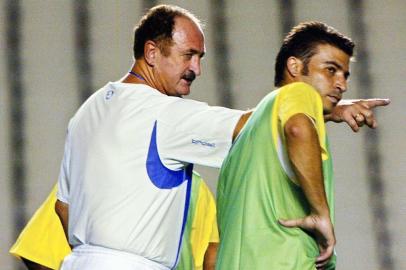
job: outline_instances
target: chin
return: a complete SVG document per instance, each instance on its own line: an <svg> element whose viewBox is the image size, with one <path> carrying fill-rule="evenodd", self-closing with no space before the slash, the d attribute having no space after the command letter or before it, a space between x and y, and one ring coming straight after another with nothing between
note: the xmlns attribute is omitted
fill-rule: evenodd
<svg viewBox="0 0 406 270"><path fill-rule="evenodd" d="M185 88L187 87L183 88L178 90L177 91L178 96L185 96L190 94L190 87Z"/></svg>

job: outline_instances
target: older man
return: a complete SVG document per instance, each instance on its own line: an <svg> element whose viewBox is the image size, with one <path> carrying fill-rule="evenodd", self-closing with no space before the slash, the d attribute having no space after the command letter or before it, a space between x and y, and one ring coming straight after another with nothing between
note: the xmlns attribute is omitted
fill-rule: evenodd
<svg viewBox="0 0 406 270"><path fill-rule="evenodd" d="M231 147L233 135L237 134L245 119L244 112L209 106L203 103L180 98L189 93L192 82L201 73L200 62L205 52L204 36L198 20L186 10L172 6L159 6L150 10L141 20L135 30L134 53L136 61L130 72L119 82L109 83L89 98L70 121L67 134L64 157L60 174L56 207L74 251L64 261L61 269L170 269L175 267L179 258L182 239L188 213L193 162L218 168Z"/></svg>

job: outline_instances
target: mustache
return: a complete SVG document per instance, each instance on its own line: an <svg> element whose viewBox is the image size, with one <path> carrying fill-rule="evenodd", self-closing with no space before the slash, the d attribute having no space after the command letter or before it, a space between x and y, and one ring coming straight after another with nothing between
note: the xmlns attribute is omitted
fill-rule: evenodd
<svg viewBox="0 0 406 270"><path fill-rule="evenodd" d="M195 71L187 71L182 77L182 79L184 79L191 82L194 80L195 80L196 76L197 75L193 72Z"/></svg>

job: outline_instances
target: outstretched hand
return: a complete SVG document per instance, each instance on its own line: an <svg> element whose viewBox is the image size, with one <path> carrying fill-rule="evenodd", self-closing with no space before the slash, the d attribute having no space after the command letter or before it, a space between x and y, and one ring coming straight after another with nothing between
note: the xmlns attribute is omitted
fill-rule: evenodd
<svg viewBox="0 0 406 270"><path fill-rule="evenodd" d="M279 220L279 223L284 226L291 228L298 227L313 234L318 245L320 254L316 259L316 269L323 269L329 261L333 254L336 241L333 226L329 217L327 216L325 217L313 214L302 218L289 220Z"/></svg>
<svg viewBox="0 0 406 270"><path fill-rule="evenodd" d="M372 109L379 106L385 106L390 103L390 99L363 99L361 100L342 100L333 110L330 114L325 116L326 121L342 122L346 122L351 128L355 133L365 124L371 128L377 128L377 122L373 113Z"/></svg>

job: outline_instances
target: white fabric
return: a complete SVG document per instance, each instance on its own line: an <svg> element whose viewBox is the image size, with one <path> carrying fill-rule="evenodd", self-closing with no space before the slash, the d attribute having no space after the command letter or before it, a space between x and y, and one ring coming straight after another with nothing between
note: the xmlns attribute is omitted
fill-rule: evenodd
<svg viewBox="0 0 406 270"><path fill-rule="evenodd" d="M187 181L174 188L161 189L152 183L146 169L146 163L153 127L156 122L158 152L160 158L165 166L173 170L180 170L190 163L219 167L230 148L233 130L242 112L218 107L211 107L204 103L164 95L154 89L144 85L116 83L108 84L90 97L82 106L71 120L69 124L64 156L61 167L57 195L59 200L69 204L69 242L74 246L89 244L130 252L170 267L176 263L184 213Z"/></svg>
<svg viewBox="0 0 406 270"><path fill-rule="evenodd" d="M101 270L141 270L145 269L152 270L169 270L169 268L134 254L113 250L101 247L85 245L80 245L71 252L64 260L60 270Z"/></svg>

